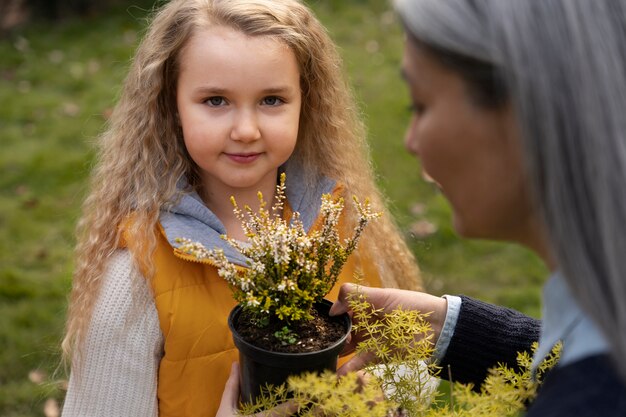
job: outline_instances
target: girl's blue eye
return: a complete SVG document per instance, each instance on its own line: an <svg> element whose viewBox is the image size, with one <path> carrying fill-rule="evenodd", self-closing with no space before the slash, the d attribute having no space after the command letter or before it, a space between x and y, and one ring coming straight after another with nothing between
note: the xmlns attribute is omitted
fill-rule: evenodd
<svg viewBox="0 0 626 417"><path fill-rule="evenodd" d="M224 104L225 103L225 99L223 97L217 96L215 97L211 97L205 101L210 105L213 106L220 106Z"/></svg>
<svg viewBox="0 0 626 417"><path fill-rule="evenodd" d="M283 101L279 98L275 96L268 96L263 99L263 104L271 106L275 106L281 104Z"/></svg>

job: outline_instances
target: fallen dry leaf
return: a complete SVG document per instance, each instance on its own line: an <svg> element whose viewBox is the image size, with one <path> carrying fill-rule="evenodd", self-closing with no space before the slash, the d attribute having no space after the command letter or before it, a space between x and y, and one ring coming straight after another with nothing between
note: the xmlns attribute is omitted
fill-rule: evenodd
<svg viewBox="0 0 626 417"><path fill-rule="evenodd" d="M48 54L48 58L51 63L57 64L61 63L64 59L65 56L63 51L59 50L53 50Z"/></svg>
<svg viewBox="0 0 626 417"><path fill-rule="evenodd" d="M395 23L395 14L393 11L389 10L381 14L380 19L381 23L385 26L389 26Z"/></svg>
<svg viewBox="0 0 626 417"><path fill-rule="evenodd" d="M16 195L20 196L28 194L30 191L29 187L25 186L27 185L19 184L21 185L16 186L15 191Z"/></svg>
<svg viewBox="0 0 626 417"><path fill-rule="evenodd" d="M30 381L34 383L39 385L43 383L45 381L46 377L46 373L41 370L37 369L29 372L28 377Z"/></svg>
<svg viewBox="0 0 626 417"><path fill-rule="evenodd" d="M379 45L378 41L374 40L369 40L366 44L366 51L371 54L378 52L380 48Z"/></svg>
<svg viewBox="0 0 626 417"><path fill-rule="evenodd" d="M426 205L423 203L415 203L412 207L411 205L410 211L413 216L419 216L423 215L426 211Z"/></svg>
<svg viewBox="0 0 626 417"><path fill-rule="evenodd" d="M427 237L435 233L438 229L436 225L426 220L420 220L410 225L409 230L412 236L419 238Z"/></svg>
<svg viewBox="0 0 626 417"><path fill-rule="evenodd" d="M48 398L45 403L44 406L44 413L45 417L59 417L60 415L60 408L58 403L56 399L50 398Z"/></svg>
<svg viewBox="0 0 626 417"><path fill-rule="evenodd" d="M63 113L68 116L73 117L77 116L80 112L80 107L76 104L72 102L65 102L63 105Z"/></svg>
<svg viewBox="0 0 626 417"><path fill-rule="evenodd" d="M19 36L14 43L14 48L21 52L26 52L29 48L30 47L29 42L26 38Z"/></svg>
<svg viewBox="0 0 626 417"><path fill-rule="evenodd" d="M35 197L25 199L22 203L22 207L26 209L31 209L36 208L39 204L39 200Z"/></svg>
<svg viewBox="0 0 626 417"><path fill-rule="evenodd" d="M21 93L27 93L31 91L31 84L29 81L25 80L22 80L17 83L17 90Z"/></svg>
<svg viewBox="0 0 626 417"><path fill-rule="evenodd" d="M99 71L101 67L101 66L100 62L94 59L92 59L88 61L87 66L87 70L89 74L93 74Z"/></svg>

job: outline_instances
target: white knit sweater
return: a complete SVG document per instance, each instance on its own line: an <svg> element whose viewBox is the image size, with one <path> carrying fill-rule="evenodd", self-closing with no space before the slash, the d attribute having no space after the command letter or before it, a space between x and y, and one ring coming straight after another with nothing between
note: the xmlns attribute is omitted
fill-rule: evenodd
<svg viewBox="0 0 626 417"><path fill-rule="evenodd" d="M62 415L66 417L78 416L83 417L152 417L158 415L157 391L157 375L163 347L163 338L153 297L146 282L133 279L130 253L126 250L117 250L110 260L104 278L103 286L95 306L85 345L83 367L72 370Z"/></svg>

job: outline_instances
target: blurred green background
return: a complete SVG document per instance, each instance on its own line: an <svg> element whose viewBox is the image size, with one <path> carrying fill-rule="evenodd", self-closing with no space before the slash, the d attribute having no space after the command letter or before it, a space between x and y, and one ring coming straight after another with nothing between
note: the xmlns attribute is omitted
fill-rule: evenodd
<svg viewBox="0 0 626 417"><path fill-rule="evenodd" d="M57 369L67 296L71 285L73 231L86 190L86 181L93 155L93 144L114 104L134 49L142 35L146 17L154 3L149 0L127 0L100 7L81 16L66 14L51 20L33 18L4 33L0 39L0 248L0 416L55 416L62 402L66 376ZM310 4L339 46L366 121L379 182L388 195L392 209L419 261L427 290L435 294L462 293L515 308L538 317L540 288L546 271L534 255L519 247L502 243L465 241L457 237L451 227L449 207L439 193L421 180L419 163L405 152L403 145L404 130L409 118L407 93L399 75L403 36L387 0L310 0Z"/></svg>

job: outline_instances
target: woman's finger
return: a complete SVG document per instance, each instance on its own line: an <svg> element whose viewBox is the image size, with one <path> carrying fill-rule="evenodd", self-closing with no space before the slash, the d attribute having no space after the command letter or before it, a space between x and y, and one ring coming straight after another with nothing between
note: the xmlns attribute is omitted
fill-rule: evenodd
<svg viewBox="0 0 626 417"><path fill-rule="evenodd" d="M356 285L349 283L343 283L340 288L337 300L331 307L329 311L329 315L332 316L340 315L349 311L348 295L356 289Z"/></svg>
<svg viewBox="0 0 626 417"><path fill-rule="evenodd" d="M355 338L352 334L349 334L347 338L343 348L339 355L340 356L345 356L355 351L356 349L357 342Z"/></svg>

